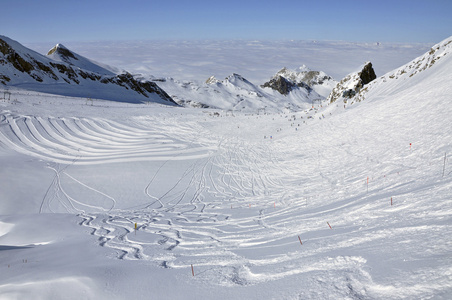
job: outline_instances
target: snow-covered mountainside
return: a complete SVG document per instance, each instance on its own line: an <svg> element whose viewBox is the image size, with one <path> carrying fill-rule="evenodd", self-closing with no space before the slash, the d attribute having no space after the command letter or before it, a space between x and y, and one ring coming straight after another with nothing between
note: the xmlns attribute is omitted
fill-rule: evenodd
<svg viewBox="0 0 452 300"><path fill-rule="evenodd" d="M166 106L99 101L89 104L82 99L0 87L0 299L182 299L387 299L391 300L432 299L449 300L452 293L452 203L451 199L452 183L452 41L452 36L413 61L366 84L346 104L334 102L295 112L254 114ZM226 81L208 80L216 88L252 89L241 76L234 75Z"/></svg>
<svg viewBox="0 0 452 300"><path fill-rule="evenodd" d="M373 69L371 62L367 62L362 66L360 67L360 71L349 74L338 83L336 85L328 96L327 101L331 103L342 100L345 104L352 98L363 89L363 87L369 83L377 77Z"/></svg>
<svg viewBox="0 0 452 300"><path fill-rule="evenodd" d="M319 86L324 82L318 77L311 77L312 88L301 82L291 85L293 87L286 93L282 93L270 85L257 86L238 74L232 74L223 80L219 80L212 76L203 83L189 82L183 82L170 78L153 78L181 105L195 107L206 107L217 108L225 110L248 112L256 112L264 109L269 112L279 112L287 110L292 111L298 111L311 107L314 101L320 101L326 98L316 92L316 88L323 91L328 90L328 85ZM322 82L316 84L313 82Z"/></svg>
<svg viewBox="0 0 452 300"><path fill-rule="evenodd" d="M263 86L272 88L279 91L282 94L286 95L296 89L305 89L315 92L324 98L327 98L331 91L337 83L334 79L322 71L313 71L304 65L295 70L291 70L284 67L273 76L270 81L265 83Z"/></svg>
<svg viewBox="0 0 452 300"><path fill-rule="evenodd" d="M350 74L338 83L331 93L327 100L329 102L342 102L351 104L362 101L372 96L382 97L389 96L395 92L402 91L409 87L410 89L414 82L426 79L419 75L433 66L444 57L452 52L452 39L449 38L433 46L427 53L396 69L378 78L375 75L370 62L366 63L363 67L361 71Z"/></svg>
<svg viewBox="0 0 452 300"><path fill-rule="evenodd" d="M128 73L115 74L113 68L107 67L76 54L61 45L56 46L50 50L48 56L44 56L25 47L13 40L4 36L0 36L0 84L10 86L19 87L23 89L62 95L137 103L144 102L155 102L170 105L176 104L156 83L148 81L139 81Z"/></svg>
<svg viewBox="0 0 452 300"><path fill-rule="evenodd" d="M405 90L412 87L417 82L422 82L426 80L425 76L419 76L431 68L446 57L447 55L452 56L452 38L449 38L433 46L427 53L396 69L382 76L371 82L364 88L359 91L355 96L350 99L352 103L361 101L373 97L385 97ZM439 75L436 73L429 73L424 75L429 77ZM438 78L442 80L444 78L440 77Z"/></svg>

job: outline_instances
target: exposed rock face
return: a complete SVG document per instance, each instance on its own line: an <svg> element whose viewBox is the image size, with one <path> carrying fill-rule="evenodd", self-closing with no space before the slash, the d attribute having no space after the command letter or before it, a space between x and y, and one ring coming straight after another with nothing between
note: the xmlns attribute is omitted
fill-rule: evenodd
<svg viewBox="0 0 452 300"><path fill-rule="evenodd" d="M58 44L50 50L49 51L47 54L47 55L51 55L55 53L59 54L61 58L66 58L66 60L70 60L67 58L71 58L77 60L78 60L74 54L68 49L61 44Z"/></svg>
<svg viewBox="0 0 452 300"><path fill-rule="evenodd" d="M155 83L150 81L139 81L133 77L130 73L125 73L112 77L105 77L99 81L105 84L110 83L116 84L124 87L127 89L129 88L142 95L146 97L148 93L154 93L167 100L176 104L170 96Z"/></svg>
<svg viewBox="0 0 452 300"><path fill-rule="evenodd" d="M363 86L369 83L375 79L377 77L373 69L372 64L371 62L368 62L364 67L359 75L360 78Z"/></svg>
<svg viewBox="0 0 452 300"><path fill-rule="evenodd" d="M345 103L350 99L356 96L363 90L364 86L368 84L375 79L376 79L376 75L373 69L371 62L366 62L363 67L359 72L349 74L338 83L331 92L327 100L331 103L336 101L341 100Z"/></svg>
<svg viewBox="0 0 452 300"><path fill-rule="evenodd" d="M287 95L292 91L296 89L303 89L310 93L314 91L324 98L326 98L336 83L335 80L323 72L319 71L313 71L304 65L294 71L284 67L273 76L271 80L263 84L262 87L268 87L278 91L283 95Z"/></svg>
<svg viewBox="0 0 452 300"><path fill-rule="evenodd" d="M273 78L269 81L263 84L262 87L268 87L273 89L277 91L282 95L286 95L296 87L296 84L293 83L285 78L281 76L278 76Z"/></svg>
<svg viewBox="0 0 452 300"><path fill-rule="evenodd" d="M325 73L320 71L314 71L310 70L307 66L303 65L294 71L290 70L285 67L279 71L276 75L282 76L296 84L304 83L309 86L312 87L316 85L321 85L328 81L333 79Z"/></svg>

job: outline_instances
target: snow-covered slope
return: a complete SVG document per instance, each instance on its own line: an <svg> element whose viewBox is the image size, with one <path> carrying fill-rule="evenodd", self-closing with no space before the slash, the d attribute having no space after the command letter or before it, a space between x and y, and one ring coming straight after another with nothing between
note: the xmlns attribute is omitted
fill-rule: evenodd
<svg viewBox="0 0 452 300"><path fill-rule="evenodd" d="M447 74L442 75L441 76L437 70L428 72L431 68L437 64L442 64L438 69L444 69L448 62L443 62L446 58L450 61L452 54L452 38L448 38L432 47L427 53L396 69L378 78L363 89L351 100L354 101L362 101L369 98L389 97L400 92L406 92L407 89L411 89L418 84L426 83L424 81L432 81L431 77L436 78L433 80L438 80L438 85L448 77ZM435 84L431 82L432 87L424 87L427 89L432 89L436 90Z"/></svg>
<svg viewBox="0 0 452 300"><path fill-rule="evenodd" d="M9 89L0 102L0 299L211 299L449 299L452 292L452 241L450 229L452 222L452 143L452 72L451 37L433 47L432 51L364 86L360 103L355 99L346 106L335 102L305 111L256 115L184 108L99 101L92 104L80 99Z"/></svg>
<svg viewBox="0 0 452 300"><path fill-rule="evenodd" d="M89 98L94 98L136 103L143 102L154 102L171 105L176 104L155 82L137 80L130 73L114 74L112 69L93 62L68 50L65 46L57 45L51 50L49 57L39 54L4 36L0 36L0 84L18 87L28 90L44 92L62 95Z"/></svg>
<svg viewBox="0 0 452 300"><path fill-rule="evenodd" d="M418 83L424 82L431 76L438 76L438 73L432 73L422 74L425 76L419 76L424 72L428 70L452 52L452 39L449 38L433 46L430 51L406 64L372 81L363 87L360 83L359 73L353 73L343 79L333 91L327 100L333 102L341 99L345 99L351 103L359 102L367 99L387 97L400 92L406 92L406 89L411 89ZM350 89L355 90L356 94L343 97L343 92ZM444 78L440 77L437 79L441 80Z"/></svg>

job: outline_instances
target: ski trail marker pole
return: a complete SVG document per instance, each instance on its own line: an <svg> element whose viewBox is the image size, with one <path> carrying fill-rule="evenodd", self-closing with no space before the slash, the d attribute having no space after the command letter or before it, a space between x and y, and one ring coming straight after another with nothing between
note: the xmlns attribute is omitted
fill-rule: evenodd
<svg viewBox="0 0 452 300"><path fill-rule="evenodd" d="M302 242L300 236L298 236L298 238L300 242L301 246L302 244Z"/></svg>
<svg viewBox="0 0 452 300"><path fill-rule="evenodd" d="M192 276L194 276L194 269L192 264L191 263Z"/></svg>

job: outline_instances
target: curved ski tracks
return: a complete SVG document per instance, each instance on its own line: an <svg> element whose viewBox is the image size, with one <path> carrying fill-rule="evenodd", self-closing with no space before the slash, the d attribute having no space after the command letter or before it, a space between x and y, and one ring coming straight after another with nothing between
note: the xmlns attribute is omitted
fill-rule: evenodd
<svg viewBox="0 0 452 300"><path fill-rule="evenodd" d="M448 217L448 210L435 209L435 213L424 212L422 207L410 202L410 181L401 183L391 175L417 166L406 158L407 166L389 165L385 170L390 176L376 176L371 190L366 193L363 179L366 174L361 173L341 179L341 187L337 186L333 177L342 172L331 174L324 172L317 157L322 156L322 162L339 163L320 151L305 151L305 159L300 160L305 166L303 172L298 171L299 165L291 165L279 160L287 150L269 146L264 142L251 144L247 141L234 138L220 140L214 151L207 147L194 147L171 132L166 134L136 126L132 127L109 120L77 118L45 118L21 116L4 113L0 115L0 144L13 150L51 162L47 165L56 175L42 203L41 211L51 211L54 203L78 213L81 219L80 225L87 227L101 246L111 249L113 258L132 260L144 260L164 268L196 268L196 278L220 285L250 285L281 279L303 273L310 273L311 283L320 289L337 289L339 298L353 297L358 299L364 295L363 286L385 289L391 284L377 286L369 274L366 261L354 248L379 243L395 243L411 232L429 238L424 241L412 240L399 247L422 257L422 249L429 249L429 240L439 239L449 226L446 221L430 221ZM71 165L108 163L116 161L135 161L160 159L161 163L142 188L149 202L133 209L121 210L115 209L116 200L104 192L99 191L67 173L66 168ZM67 194L60 180L63 175L104 198L107 205L99 207L81 202ZM154 194L157 178L169 168L172 160L190 160L162 194ZM415 192L426 196L438 179L434 178ZM411 226L409 221L414 218L422 218L436 226ZM400 205L396 207L387 206L387 198L397 194ZM177 127L194 141L197 134L187 128ZM434 284L448 270L443 270L427 281ZM318 180L310 180L311 186L304 186L303 176L315 176ZM401 288L410 287L411 281L400 282ZM353 157L357 155L344 149L344 155ZM432 169L427 166L421 171L429 175ZM328 281L321 278L326 274L333 279ZM303 246L299 244L298 235L303 241ZM334 230L328 229L327 220ZM283 183L290 183L289 190ZM339 253L351 253L347 257ZM342 188L348 192L345 197Z"/></svg>
<svg viewBox="0 0 452 300"><path fill-rule="evenodd" d="M198 159L209 156L209 149L204 146L198 146L182 141L175 140L162 133L156 131L130 127L110 120L78 118L48 118L24 116L15 116L8 112L3 112L0 130L0 143L18 152L46 161L62 164L89 165L108 163L145 161Z"/></svg>

